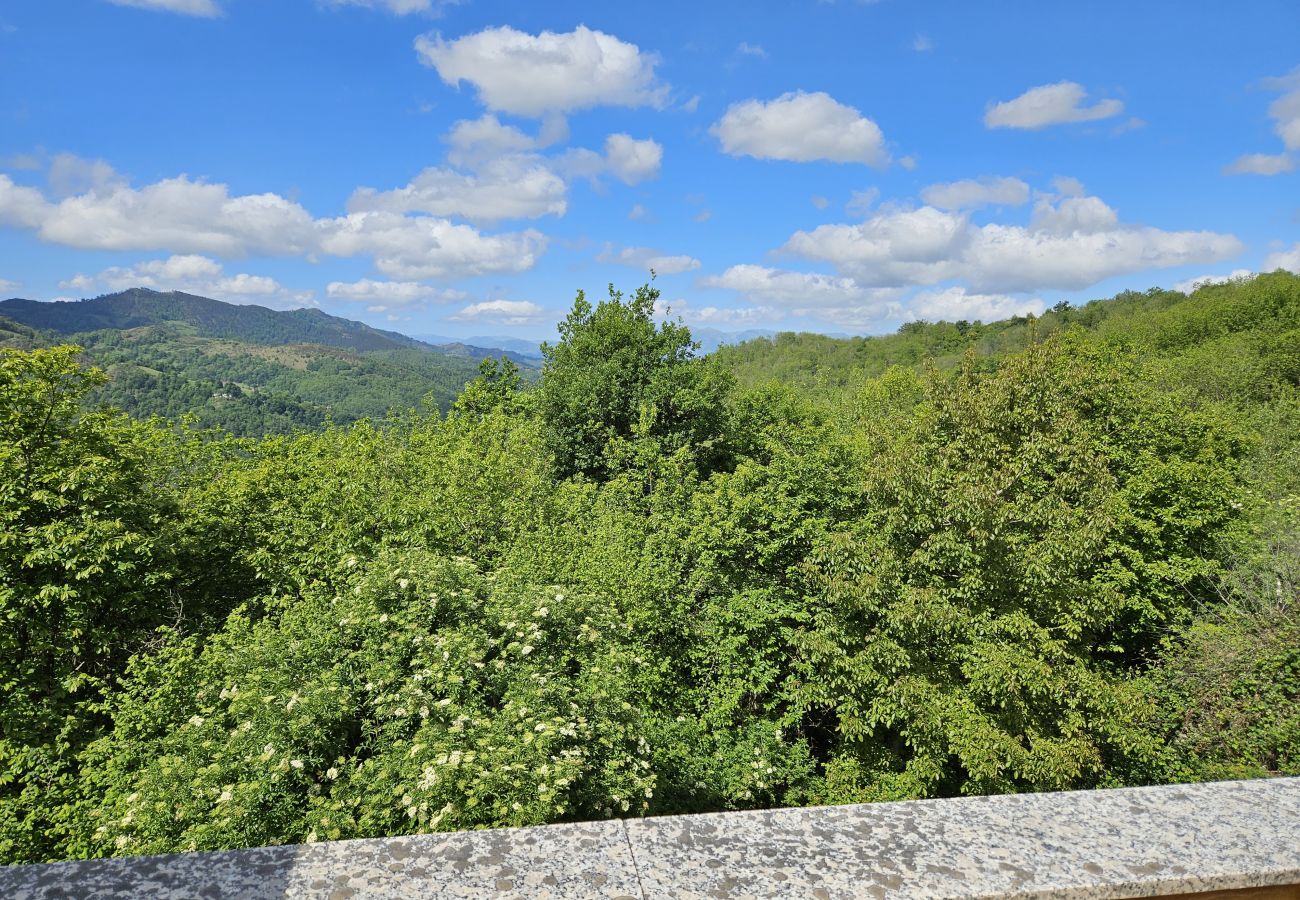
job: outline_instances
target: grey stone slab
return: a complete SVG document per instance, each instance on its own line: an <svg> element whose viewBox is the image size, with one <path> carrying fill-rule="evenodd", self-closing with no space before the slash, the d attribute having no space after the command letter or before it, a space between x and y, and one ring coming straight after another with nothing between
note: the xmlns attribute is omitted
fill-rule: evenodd
<svg viewBox="0 0 1300 900"><path fill-rule="evenodd" d="M648 819L626 823L645 897L744 897L1071 898L1095 900L1300 883L1300 778L1083 792L1020 795Z"/></svg>
<svg viewBox="0 0 1300 900"><path fill-rule="evenodd" d="M290 847L0 868L0 898L7 900L64 897L230 898L559 897L746 897L1067 898L1101 900L1300 883L1300 778L1244 782L686 816L325 843Z"/></svg>
<svg viewBox="0 0 1300 900"><path fill-rule="evenodd" d="M636 898L640 896L624 832L619 821L335 842L296 846L0 868L0 896L6 900L33 900L49 898L119 898L267 900L284 897L330 898L521 897Z"/></svg>

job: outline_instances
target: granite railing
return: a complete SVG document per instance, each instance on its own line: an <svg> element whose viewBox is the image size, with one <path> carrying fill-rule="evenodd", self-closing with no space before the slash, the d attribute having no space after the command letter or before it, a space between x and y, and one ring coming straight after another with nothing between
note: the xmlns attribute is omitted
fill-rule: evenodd
<svg viewBox="0 0 1300 900"><path fill-rule="evenodd" d="M1300 900L1300 778L1061 793L1019 795L638 819L326 843L247 850L0 868L0 897L10 900L74 897L192 898L359 897L718 897L1111 898L1169 896Z"/></svg>

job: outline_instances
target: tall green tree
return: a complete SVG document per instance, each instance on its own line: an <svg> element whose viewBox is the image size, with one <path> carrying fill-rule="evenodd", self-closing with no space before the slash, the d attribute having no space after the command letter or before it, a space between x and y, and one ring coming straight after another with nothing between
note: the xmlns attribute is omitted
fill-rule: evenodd
<svg viewBox="0 0 1300 900"><path fill-rule="evenodd" d="M170 590L169 550L160 535L177 510L169 490L156 479L158 458L170 453L163 433L113 412L81 412L83 395L105 379L101 371L81 369L74 346L29 351L0 351L0 860L41 859L52 840L47 814L75 777L69 760L99 726L95 705L152 630L177 612Z"/></svg>
<svg viewBox="0 0 1300 900"><path fill-rule="evenodd" d="M1220 570L1220 538L1239 516L1241 439L1229 426L1151 392L1135 365L1070 338L1057 338L1008 360L993 373L979 373L972 361L953 379L930 377L921 403L901 420L879 422L871 436L875 459L864 490L865 516L819 544L807 562L818 622L803 636L810 717L830 715L836 746L827 770L831 797L860 800L1095 786L1126 757L1152 750L1137 718L1141 696L1130 680L1169 630L1184 625Z"/></svg>
<svg viewBox="0 0 1300 900"><path fill-rule="evenodd" d="M583 475L600 481L608 478L633 442L645 444L665 455L689 447L704 471L716 466L725 455L726 402L733 380L712 360L695 358L697 347L684 324L669 322L654 324L654 309L661 292L647 283L627 299L610 284L609 298L592 307L580 290L569 315L559 324L560 342L542 345L545 360L538 404L558 476Z"/></svg>

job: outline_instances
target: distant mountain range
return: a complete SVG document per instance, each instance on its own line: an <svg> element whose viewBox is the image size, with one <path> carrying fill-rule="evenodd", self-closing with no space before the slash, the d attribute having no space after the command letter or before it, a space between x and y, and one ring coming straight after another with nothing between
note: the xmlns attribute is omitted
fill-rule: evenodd
<svg viewBox="0 0 1300 900"><path fill-rule="evenodd" d="M190 326L196 336L266 345L307 344L364 352L405 349L424 350L477 359L495 355L503 350L517 362L540 355L532 342L520 342L525 350L453 339L432 343L331 315L317 309L274 310L254 305L238 305L190 294L138 288L73 302L41 302L23 299L0 300L0 315L28 327L68 335L107 329L122 330L176 323Z"/></svg>
<svg viewBox="0 0 1300 900"><path fill-rule="evenodd" d="M91 399L140 417L196 415L201 425L221 427L238 435L252 436L384 416L391 410L406 410L429 402L445 412L469 380L477 376L479 359L505 354L518 364L526 378L536 377L537 359L511 350L480 347L460 341L433 344L313 310L277 311L250 305L234 305L195 295L136 289L77 302L0 301L0 346L24 349L72 342L83 347L88 362L105 370L111 378Z"/></svg>

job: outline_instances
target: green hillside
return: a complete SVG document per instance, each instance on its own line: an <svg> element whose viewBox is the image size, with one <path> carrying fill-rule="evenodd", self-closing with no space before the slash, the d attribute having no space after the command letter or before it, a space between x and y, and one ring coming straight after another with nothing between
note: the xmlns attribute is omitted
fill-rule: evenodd
<svg viewBox="0 0 1300 900"><path fill-rule="evenodd" d="M1186 350L1212 355L1245 353L1245 360L1271 354L1271 342L1295 340L1289 333L1300 326L1300 312L1295 307L1291 289L1295 276L1282 271L1243 282L1204 285L1190 295L1156 288L1143 292L1130 291L1075 307L1062 303L1038 317L1018 317L992 322L914 322L903 325L894 336L833 338L817 334L785 332L720 348L716 354L742 384L754 385L773 380L806 387L839 387L877 375L894 365L915 366L925 361L945 370L956 367L968 351L985 360L1021 350L1062 330L1077 326L1112 346L1129 346L1149 356L1176 356Z"/></svg>
<svg viewBox="0 0 1300 900"><path fill-rule="evenodd" d="M392 410L413 409L428 401L444 412L467 382L478 375L480 362L491 352L460 344L435 346L311 310L286 312L229 304L189 295L136 290L78 303L38 303L16 300L0 302L0 346L18 349L72 343L84 348L86 361L105 370L110 379L87 395L87 403L113 406L141 419L155 414L174 419L192 413L202 427L219 427L239 436L257 436L387 415ZM535 371L535 363L520 359L525 371Z"/></svg>
<svg viewBox="0 0 1300 900"><path fill-rule="evenodd" d="M74 302L48 303L19 299L0 301L0 315L33 328L68 335L108 329L122 330L176 323L189 325L196 336L270 345L301 343L343 348L360 352L429 346L398 333L379 330L357 322L335 317L316 309L279 311L253 305L238 305L178 292L162 292L139 288Z"/></svg>

